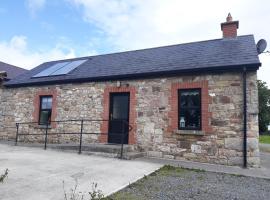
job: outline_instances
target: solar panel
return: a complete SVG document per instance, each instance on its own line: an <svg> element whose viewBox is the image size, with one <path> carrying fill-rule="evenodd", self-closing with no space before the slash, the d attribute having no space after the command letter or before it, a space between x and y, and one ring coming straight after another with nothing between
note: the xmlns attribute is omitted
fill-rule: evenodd
<svg viewBox="0 0 270 200"><path fill-rule="evenodd" d="M57 63L50 67L44 70L33 76L34 77L42 77L51 75L51 74L61 68L71 62L60 62L62 63Z"/></svg>
<svg viewBox="0 0 270 200"><path fill-rule="evenodd" d="M87 59L81 59L83 60L78 60L65 62L61 62L57 63L50 67L44 70L33 76L34 77L55 76L53 75L63 75L68 73L80 65L87 61Z"/></svg>
<svg viewBox="0 0 270 200"><path fill-rule="evenodd" d="M52 73L51 75L61 75L66 74L68 73L82 64L88 60L86 59L82 59L84 60L79 60L73 61L59 69Z"/></svg>

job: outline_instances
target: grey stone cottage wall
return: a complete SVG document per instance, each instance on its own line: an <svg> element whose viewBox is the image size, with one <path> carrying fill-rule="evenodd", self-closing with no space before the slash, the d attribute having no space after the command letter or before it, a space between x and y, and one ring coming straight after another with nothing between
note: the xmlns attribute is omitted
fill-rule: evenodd
<svg viewBox="0 0 270 200"><path fill-rule="evenodd" d="M136 111L136 145L137 150L146 151L148 156L161 157L173 159L180 159L229 165L241 165L243 161L242 153L243 145L243 102L242 77L240 73L221 73L218 74L146 79L122 81L122 85L128 83L130 87L136 87L136 103L135 107ZM15 131L14 126L15 122L29 121L33 121L33 116L34 108L33 103L35 94L41 90L57 90L56 120L88 118L101 118L104 110L103 105L103 94L106 87L116 87L116 81L107 82L56 85L48 86L39 86L15 88L8 88L3 90L1 95L0 112L0 137L3 139L10 139L15 137ZM172 109L169 100L171 93L171 86L173 83L194 82L204 81L208 81L209 98L211 98L208 109L212 113L208 123L212 130L201 135L191 134L186 135L175 132L168 134L168 127L170 122L169 113ZM248 79L247 107L248 111L248 164L251 166L258 166L260 162L259 156L258 139L258 104L257 77L256 72L248 72ZM50 142L61 142L78 141L77 136L56 136L50 138ZM69 126L59 125L55 128L59 131L73 131L78 130L79 126L74 124ZM101 124L99 123L85 125L85 129L91 131L99 131ZM44 140L42 136L27 137L20 139L31 142ZM42 131L34 125L23 128L22 129L36 133ZM98 142L97 136L85 136L84 142Z"/></svg>

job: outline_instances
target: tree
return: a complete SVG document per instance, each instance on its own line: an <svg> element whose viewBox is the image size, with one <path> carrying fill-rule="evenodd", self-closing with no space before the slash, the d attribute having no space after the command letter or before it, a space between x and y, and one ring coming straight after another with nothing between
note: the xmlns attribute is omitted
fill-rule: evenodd
<svg viewBox="0 0 270 200"><path fill-rule="evenodd" d="M267 132L267 126L270 125L270 91L267 86L266 82L260 81L262 80L258 80L258 89L259 107L259 129L260 133L264 133Z"/></svg>

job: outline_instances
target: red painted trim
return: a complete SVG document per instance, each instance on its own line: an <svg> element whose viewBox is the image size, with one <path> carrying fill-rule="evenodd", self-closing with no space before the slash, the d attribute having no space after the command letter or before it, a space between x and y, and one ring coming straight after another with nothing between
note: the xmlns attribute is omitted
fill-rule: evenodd
<svg viewBox="0 0 270 200"><path fill-rule="evenodd" d="M52 96L52 109L51 120L54 121L55 121L57 113L57 91L56 89L52 89L50 90L42 90L35 93L33 104L34 102L34 112L32 114L33 120L34 122L38 122L39 121L39 117L40 101L40 97L43 96ZM52 123L51 125L54 129L56 127L56 123Z"/></svg>
<svg viewBox="0 0 270 200"><path fill-rule="evenodd" d="M169 104L171 107L171 109L168 115L170 120L169 121L168 132L170 135L173 131L178 130L178 90L181 89L186 89L201 88L202 108L202 122L201 120L202 126L202 131L206 132L211 132L212 130L211 126L210 125L210 119L212 114L209 110L209 105L211 102L211 97L209 96L208 85L208 81L202 81L198 82L191 82L177 83L173 83L171 86L171 96L169 99Z"/></svg>
<svg viewBox="0 0 270 200"><path fill-rule="evenodd" d="M136 106L137 102L136 97L136 91L135 87L106 87L104 91L103 98L103 105L104 111L103 109L102 119L107 120L109 119L109 111L110 93L130 92L130 105L129 120L129 124L133 127L132 131L129 132L129 138L128 140L129 144L136 144L137 139L136 138L136 128L137 130L136 121L136 116L137 118L136 111ZM99 137L99 141L103 143L107 143L108 141L108 121L103 121L100 129L101 133L106 133Z"/></svg>

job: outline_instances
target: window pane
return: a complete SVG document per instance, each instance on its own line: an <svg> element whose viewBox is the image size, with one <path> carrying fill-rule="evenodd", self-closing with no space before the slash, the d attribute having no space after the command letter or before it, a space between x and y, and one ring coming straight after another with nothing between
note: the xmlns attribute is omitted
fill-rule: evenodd
<svg viewBox="0 0 270 200"><path fill-rule="evenodd" d="M128 100L129 97L125 95L114 95L113 98L113 110L112 115L113 113L113 119L128 119L128 111L129 107Z"/></svg>
<svg viewBox="0 0 270 200"><path fill-rule="evenodd" d="M43 97L41 103L41 109L46 109L47 105L47 99Z"/></svg>
<svg viewBox="0 0 270 200"><path fill-rule="evenodd" d="M51 109L52 107L52 97L41 97L41 109Z"/></svg>
<svg viewBox="0 0 270 200"><path fill-rule="evenodd" d="M52 109L52 97L48 97L47 100L47 109Z"/></svg>
<svg viewBox="0 0 270 200"><path fill-rule="evenodd" d="M200 94L198 90L190 90L188 91L181 91L180 101L181 105L181 107L185 107L200 106Z"/></svg>
<svg viewBox="0 0 270 200"><path fill-rule="evenodd" d="M39 123L41 124L45 124L44 125L48 122L50 121L51 113L52 112L47 110L45 111L41 111L40 114L40 119Z"/></svg>
<svg viewBox="0 0 270 200"><path fill-rule="evenodd" d="M179 128L182 129L200 129L201 125L201 100L200 89L186 89L182 90L179 90Z"/></svg>
<svg viewBox="0 0 270 200"><path fill-rule="evenodd" d="M198 109L180 109L180 128L195 129L201 128L200 127L200 118L201 118L200 114L200 110Z"/></svg>

